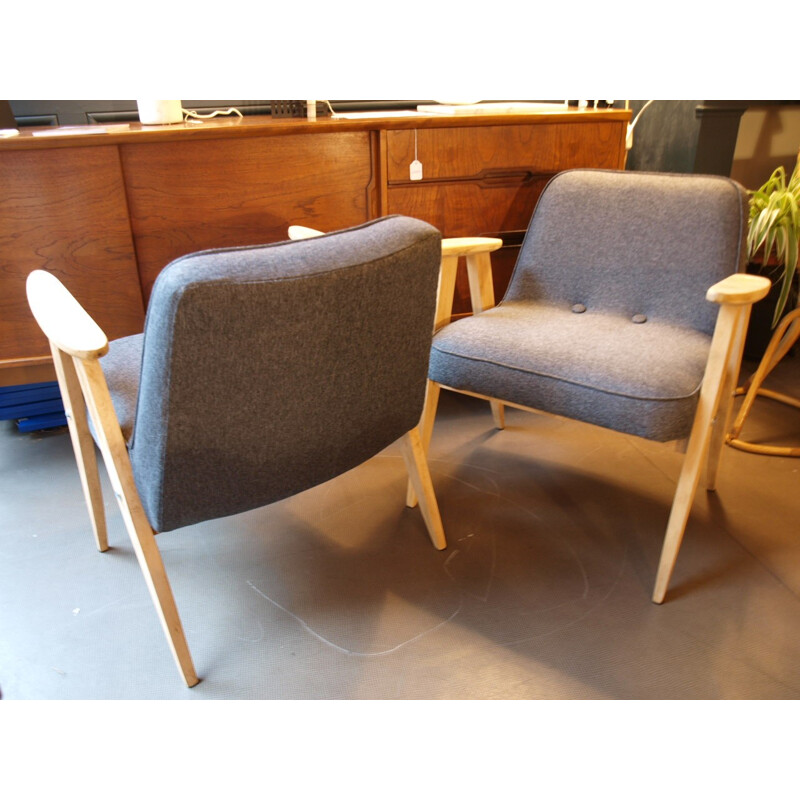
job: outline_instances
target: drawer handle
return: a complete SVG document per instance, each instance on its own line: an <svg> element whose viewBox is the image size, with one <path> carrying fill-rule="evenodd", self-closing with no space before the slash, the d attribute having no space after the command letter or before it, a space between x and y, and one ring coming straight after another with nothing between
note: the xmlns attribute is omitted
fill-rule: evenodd
<svg viewBox="0 0 800 800"><path fill-rule="evenodd" d="M489 185L514 185L523 184L531 180L535 174L531 171L527 170L510 169L512 170L486 170L478 174L478 179L483 183Z"/></svg>

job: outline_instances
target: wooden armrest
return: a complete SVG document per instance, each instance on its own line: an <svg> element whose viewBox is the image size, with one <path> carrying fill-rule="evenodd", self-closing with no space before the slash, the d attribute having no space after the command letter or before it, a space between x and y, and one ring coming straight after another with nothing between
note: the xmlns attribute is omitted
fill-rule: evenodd
<svg viewBox="0 0 800 800"><path fill-rule="evenodd" d="M29 274L26 284L27 297L32 312L41 329L54 345L71 356L83 359L96 359L108 352L108 341L106 335L79 303L55 276L42 270L36 270Z"/></svg>
<svg viewBox="0 0 800 800"><path fill-rule="evenodd" d="M288 227L288 235L291 240L297 240L317 237L325 234L321 231L303 226L293 225Z"/></svg>
<svg viewBox="0 0 800 800"><path fill-rule="evenodd" d="M466 237L462 238L448 238L442 240L442 256L448 256L459 257L494 251L500 249L503 245L502 240L498 238L484 237Z"/></svg>
<svg viewBox="0 0 800 800"><path fill-rule="evenodd" d="M765 297L771 286L771 282L766 277L741 273L737 273L727 277L709 288L706 295L707 300L722 304L745 305L753 303Z"/></svg>

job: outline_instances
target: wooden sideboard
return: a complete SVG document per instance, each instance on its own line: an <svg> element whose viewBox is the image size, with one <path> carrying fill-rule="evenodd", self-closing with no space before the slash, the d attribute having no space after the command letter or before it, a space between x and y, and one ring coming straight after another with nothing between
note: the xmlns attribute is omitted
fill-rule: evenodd
<svg viewBox="0 0 800 800"><path fill-rule="evenodd" d="M205 248L256 244L285 240L290 223L331 231L392 213L424 218L448 236L494 235L508 240L507 254L496 259L496 292L503 292L513 263L515 237L526 228L541 189L555 172L572 167L624 168L627 110L563 110L538 113L462 116L409 113L361 114L315 121L250 117L164 126L110 126L105 133L35 136L51 129L26 129L14 138L0 140L0 387L54 379L46 341L31 316L24 293L27 273L39 267L57 274L112 339L142 330L147 300L158 272L176 257ZM465 310L466 278L459 275L455 312ZM411 180L410 166L415 157L422 163L422 180Z"/></svg>

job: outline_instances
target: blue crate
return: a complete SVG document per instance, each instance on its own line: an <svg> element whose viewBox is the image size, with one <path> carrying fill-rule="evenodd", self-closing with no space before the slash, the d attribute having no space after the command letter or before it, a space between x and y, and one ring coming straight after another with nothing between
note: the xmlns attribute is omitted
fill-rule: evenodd
<svg viewBox="0 0 800 800"><path fill-rule="evenodd" d="M62 411L61 413L47 414L24 418L17 420L17 427L19 431L24 433L60 427L67 425L67 417Z"/></svg>
<svg viewBox="0 0 800 800"><path fill-rule="evenodd" d="M0 420L17 420L18 429L23 432L27 432L62 426L67 424L64 408L57 382L47 382L6 387L0 387Z"/></svg>

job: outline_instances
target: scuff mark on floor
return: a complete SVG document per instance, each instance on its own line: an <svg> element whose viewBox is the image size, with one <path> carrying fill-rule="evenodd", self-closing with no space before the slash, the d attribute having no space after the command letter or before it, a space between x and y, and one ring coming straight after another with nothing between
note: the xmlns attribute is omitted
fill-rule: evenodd
<svg viewBox="0 0 800 800"><path fill-rule="evenodd" d="M343 654L362 657L370 657L385 656L395 652L408 645L428 635L450 623L461 612L463 605L463 597L457 609L445 620L389 649L373 652L362 652L347 649L327 639L313 629L301 618L264 593L251 581L246 581L247 585L263 598L298 622L307 632L324 644L333 648Z"/></svg>

